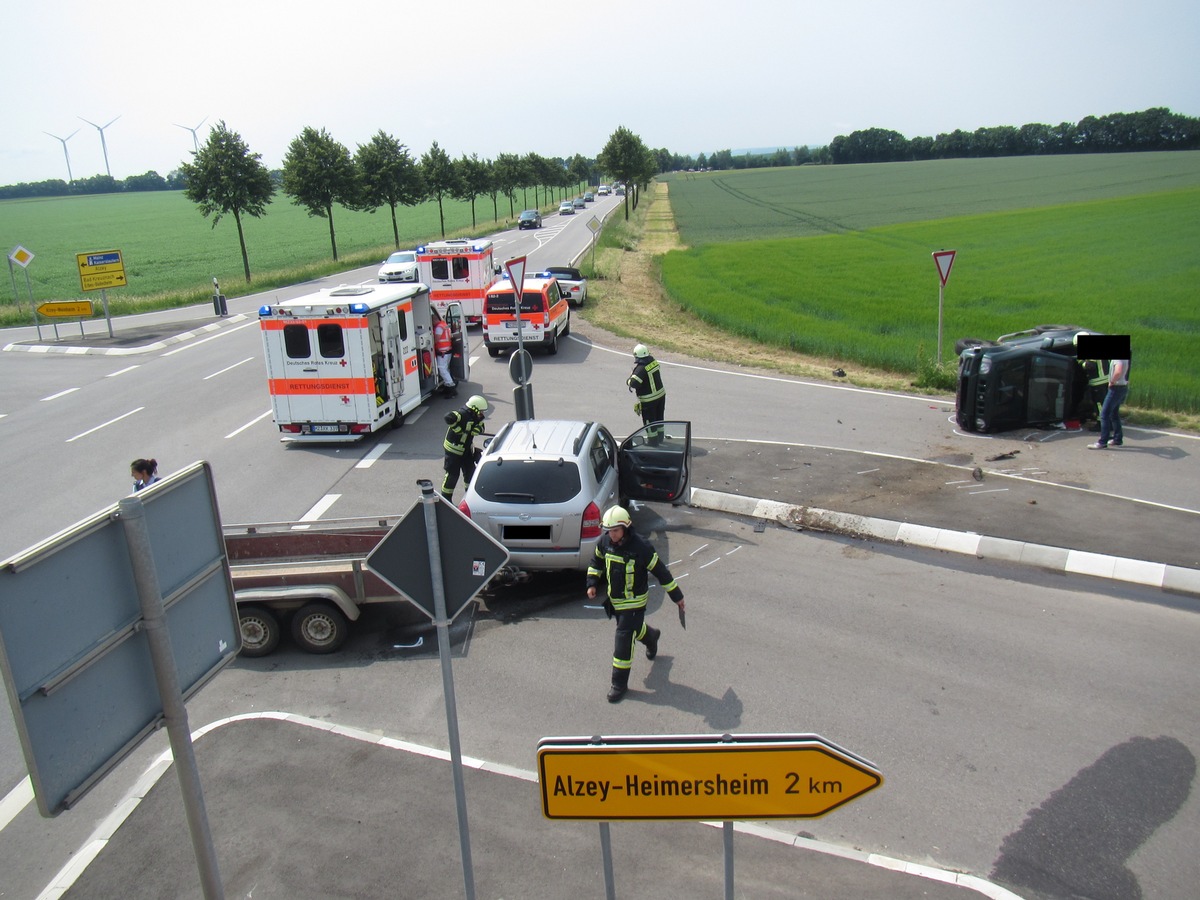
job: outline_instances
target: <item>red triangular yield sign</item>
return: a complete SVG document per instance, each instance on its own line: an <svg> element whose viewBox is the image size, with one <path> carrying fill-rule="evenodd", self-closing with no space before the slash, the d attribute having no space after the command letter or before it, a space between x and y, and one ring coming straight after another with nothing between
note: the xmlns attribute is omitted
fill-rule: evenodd
<svg viewBox="0 0 1200 900"><path fill-rule="evenodd" d="M942 287L945 286L950 275L950 272L954 262L956 250L943 251L934 252L932 255L937 266Z"/></svg>
<svg viewBox="0 0 1200 900"><path fill-rule="evenodd" d="M521 256L509 260L505 262L504 266L509 275L518 304L522 298L522 294L524 275L526 264L526 256Z"/></svg>

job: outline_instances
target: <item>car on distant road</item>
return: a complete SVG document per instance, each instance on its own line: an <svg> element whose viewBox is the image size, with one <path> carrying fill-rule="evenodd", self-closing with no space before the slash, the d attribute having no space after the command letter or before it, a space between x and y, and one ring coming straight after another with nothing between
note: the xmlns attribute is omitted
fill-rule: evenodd
<svg viewBox="0 0 1200 900"><path fill-rule="evenodd" d="M565 266L550 266L543 270L545 274L553 276L558 282L563 295L566 296L571 306L579 307L585 303L587 298L587 280L577 268Z"/></svg>
<svg viewBox="0 0 1200 900"><path fill-rule="evenodd" d="M535 228L540 228L542 225L542 219L540 211L535 209L523 211L518 218L518 229Z"/></svg>
<svg viewBox="0 0 1200 900"><path fill-rule="evenodd" d="M589 191L584 193L583 198L584 202L592 202L596 199L594 193Z"/></svg>
<svg viewBox="0 0 1200 900"><path fill-rule="evenodd" d="M603 184L598 187L597 192L598 196L608 196L610 193L610 189L608 185L603 185Z"/></svg>
<svg viewBox="0 0 1200 900"><path fill-rule="evenodd" d="M385 283L406 282L418 282L417 252L410 250L403 250L392 253L383 263L378 272L378 280Z"/></svg>
<svg viewBox="0 0 1200 900"><path fill-rule="evenodd" d="M574 209L585 209L586 205L584 199L581 197L576 197L572 202Z"/></svg>
<svg viewBox="0 0 1200 900"><path fill-rule="evenodd" d="M628 507L630 500L678 503L686 489L690 470L691 422L667 421L644 427L619 444L607 427L597 422L534 419L514 421L503 426L484 448L476 472L458 509L509 551L513 570L585 570L591 561L602 531L601 522L604 511L617 504Z"/></svg>
<svg viewBox="0 0 1200 900"><path fill-rule="evenodd" d="M573 202L569 200L565 200L560 203L559 210L559 215L574 215L574 206Z"/></svg>

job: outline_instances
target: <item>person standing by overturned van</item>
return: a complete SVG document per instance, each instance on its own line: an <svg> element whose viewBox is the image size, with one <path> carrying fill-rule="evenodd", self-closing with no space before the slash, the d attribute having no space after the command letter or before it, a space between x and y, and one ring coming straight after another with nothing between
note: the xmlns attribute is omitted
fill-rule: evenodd
<svg viewBox="0 0 1200 900"><path fill-rule="evenodd" d="M638 395L634 410L640 413L644 425L663 421L665 416L665 392L659 363L644 344L639 343L633 348L634 364L633 370L627 381L628 389Z"/></svg>

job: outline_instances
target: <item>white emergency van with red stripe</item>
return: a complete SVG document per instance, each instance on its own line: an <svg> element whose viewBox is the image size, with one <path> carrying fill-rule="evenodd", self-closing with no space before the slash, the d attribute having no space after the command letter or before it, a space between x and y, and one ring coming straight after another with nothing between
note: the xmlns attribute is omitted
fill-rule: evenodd
<svg viewBox="0 0 1200 900"><path fill-rule="evenodd" d="M432 309L429 289L423 284L342 286L259 308L259 313L273 417L283 440L321 442L354 440L401 421L442 385L434 360ZM456 382L469 379L469 349L462 310L458 303L449 303L443 315L449 328L452 345L451 373Z"/></svg>
<svg viewBox="0 0 1200 900"><path fill-rule="evenodd" d="M500 277L496 274L492 240L453 239L433 242L416 248L419 279L430 288L432 301L436 308L444 314L448 302L459 302L469 324L481 324L483 320L483 300L486 290Z"/></svg>

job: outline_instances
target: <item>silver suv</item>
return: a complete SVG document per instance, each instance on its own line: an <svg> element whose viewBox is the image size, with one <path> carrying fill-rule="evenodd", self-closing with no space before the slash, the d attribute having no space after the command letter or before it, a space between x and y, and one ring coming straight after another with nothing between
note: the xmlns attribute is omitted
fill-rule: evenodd
<svg viewBox="0 0 1200 900"><path fill-rule="evenodd" d="M506 424L484 448L477 470L459 509L509 550L513 568L528 570L586 570L601 533L601 517L609 507L635 500L674 502L681 500L688 482L691 446L690 421L667 421L646 426L619 444L606 427L599 423L557 420L522 420Z"/></svg>

